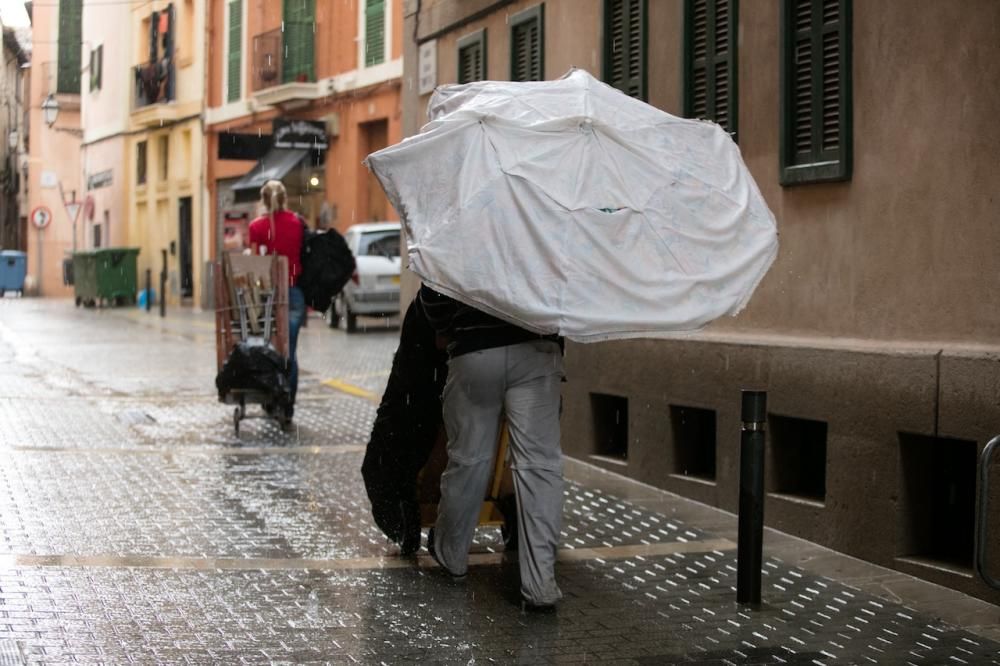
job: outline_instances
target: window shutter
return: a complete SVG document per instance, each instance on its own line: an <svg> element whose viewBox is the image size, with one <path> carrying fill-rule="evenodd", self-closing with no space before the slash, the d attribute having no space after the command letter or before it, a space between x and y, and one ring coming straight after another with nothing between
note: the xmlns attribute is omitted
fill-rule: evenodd
<svg viewBox="0 0 1000 666"><path fill-rule="evenodd" d="M62 93L81 94L81 56L82 40L81 35L82 3L78 0L59 0L59 20L57 79L57 92Z"/></svg>
<svg viewBox="0 0 1000 666"><path fill-rule="evenodd" d="M238 101L241 96L242 54L242 0L234 0L229 3L229 16L228 37L229 41L227 69L227 101L232 102Z"/></svg>
<svg viewBox="0 0 1000 666"><path fill-rule="evenodd" d="M604 0L604 79L611 85L634 97L646 99L646 62L647 4L646 0Z"/></svg>
<svg viewBox="0 0 1000 666"><path fill-rule="evenodd" d="M365 33L365 66L370 66L382 63L385 59L385 0L366 0Z"/></svg>
<svg viewBox="0 0 1000 666"><path fill-rule="evenodd" d="M466 83L486 79L486 34L484 29L459 40L457 45L458 49L458 83Z"/></svg>
<svg viewBox="0 0 1000 666"><path fill-rule="evenodd" d="M511 67L510 78L513 81L539 81L544 79L544 34L543 5L539 4L510 18Z"/></svg>
<svg viewBox="0 0 1000 666"><path fill-rule="evenodd" d="M800 183L848 180L851 173L852 112L850 70L851 55L850 34L851 0L784 0L782 11L782 115L781 182L786 185Z"/></svg>
<svg viewBox="0 0 1000 666"><path fill-rule="evenodd" d="M737 76L736 41L738 0L685 0L685 91L684 112L687 117L707 119L715 121L735 138L737 115Z"/></svg>
<svg viewBox="0 0 1000 666"><path fill-rule="evenodd" d="M315 0L285 0L283 30L283 83L302 80L315 81L314 61L315 49Z"/></svg>

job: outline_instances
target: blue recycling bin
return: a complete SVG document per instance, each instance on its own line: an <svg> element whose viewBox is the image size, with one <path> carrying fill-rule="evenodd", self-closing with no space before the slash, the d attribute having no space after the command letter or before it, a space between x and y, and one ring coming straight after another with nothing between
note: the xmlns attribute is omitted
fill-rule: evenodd
<svg viewBox="0 0 1000 666"><path fill-rule="evenodd" d="M20 295L23 295L23 288L26 275L26 254L22 252L10 250L0 251L0 297L3 297L7 291L16 292Z"/></svg>

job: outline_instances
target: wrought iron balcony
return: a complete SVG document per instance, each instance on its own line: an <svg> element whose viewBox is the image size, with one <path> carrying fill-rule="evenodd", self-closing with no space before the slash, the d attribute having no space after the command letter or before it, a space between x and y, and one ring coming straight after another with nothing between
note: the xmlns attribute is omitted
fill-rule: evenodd
<svg viewBox="0 0 1000 666"><path fill-rule="evenodd" d="M310 83L315 81L315 71L314 67L315 51L314 24L310 22L285 22L282 27L255 36L253 40L252 67L252 91L256 92L284 84L295 83Z"/></svg>
<svg viewBox="0 0 1000 666"><path fill-rule="evenodd" d="M174 83L175 69L171 58L164 57L157 61L151 61L134 67L134 104L133 109L137 110L147 106L174 101Z"/></svg>

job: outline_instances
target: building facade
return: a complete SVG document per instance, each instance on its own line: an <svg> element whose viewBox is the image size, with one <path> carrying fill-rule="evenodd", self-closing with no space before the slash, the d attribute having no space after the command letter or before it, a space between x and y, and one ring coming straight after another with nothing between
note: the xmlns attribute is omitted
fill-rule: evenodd
<svg viewBox="0 0 1000 666"><path fill-rule="evenodd" d="M395 219L379 185L361 163L368 153L401 140L402 8L399 0L285 0L279 3L256 0L229 0L211 4L208 31L211 41L207 93L207 178L213 223L212 254L246 247L246 226L258 213L259 188L269 178L281 178L290 192L290 206L305 217L313 227L345 229L355 222Z"/></svg>
<svg viewBox="0 0 1000 666"><path fill-rule="evenodd" d="M127 4L94 6L85 4L82 18L81 107L83 138L81 149L81 165L83 179L79 185L84 204L80 214L81 249L128 245L132 241L129 237L129 158L131 101L134 84L133 71L126 65L132 61L132 12Z"/></svg>
<svg viewBox="0 0 1000 666"><path fill-rule="evenodd" d="M71 296L73 289L64 282L63 265L73 251L84 246L77 216L72 214L76 204L82 201L80 155L82 134L80 114L81 40L81 4L75 0L61 0L57 2L28 5L32 26L32 52L30 82L26 99L29 129L27 197L30 220L27 229L27 277L24 285L27 292L43 296Z"/></svg>
<svg viewBox="0 0 1000 666"><path fill-rule="evenodd" d="M129 244L140 248L138 267L140 276L149 269L156 284L158 275L165 274L165 299L169 305L195 305L200 303L205 284L204 271L211 247L205 211L203 118L206 65L206 0L156 0L130 4L130 38L118 47L124 58L115 61L115 67L125 67L129 131L126 146L127 235Z"/></svg>
<svg viewBox="0 0 1000 666"><path fill-rule="evenodd" d="M4 139L0 145L0 224L0 248L24 251L27 246L27 203L24 197L26 182L22 168L26 163L25 148L26 144L25 83L25 68L30 59L30 40L25 40L12 28L4 26L2 30L3 46L0 64L0 92L5 107L0 112L0 136Z"/></svg>
<svg viewBox="0 0 1000 666"><path fill-rule="evenodd" d="M1000 5L989 0L945 4L931 0L783 0L776 2L722 0L413 0L404 8L405 80L429 79L404 88L404 134L419 131L432 85L477 79L556 78L575 65L673 115L713 119L731 133L778 222L781 246L778 258L744 312L682 339L567 345L562 442L566 454L728 511L739 507L740 389L767 390L766 517L767 525L877 563L997 602L1000 595L973 576L979 452L1000 429L1000 289L989 269L1000 245L1000 198L993 196L1000 133L992 119L1000 103L1000 44L993 34L1000 23ZM994 571L1000 566L1000 513L988 517L987 560ZM1000 501L1000 474L992 473L993 507Z"/></svg>

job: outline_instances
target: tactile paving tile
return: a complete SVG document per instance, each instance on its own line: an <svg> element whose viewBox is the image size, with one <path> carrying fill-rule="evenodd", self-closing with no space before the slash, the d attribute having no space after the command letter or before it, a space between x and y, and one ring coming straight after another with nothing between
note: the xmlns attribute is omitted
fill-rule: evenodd
<svg viewBox="0 0 1000 666"><path fill-rule="evenodd" d="M102 412L89 400L71 397L55 398L43 398L34 397L23 399L0 399L0 450L12 447L67 448L119 447L134 445L128 429L110 415Z"/></svg>
<svg viewBox="0 0 1000 666"><path fill-rule="evenodd" d="M95 661L147 661L342 663L466 663L781 664L997 664L997 645L898 607L888 605L834 583L809 577L770 560L767 579L799 575L800 581L781 594L768 590L765 606L756 611L734 604L732 554L706 553L695 556L638 558L626 561L574 563L557 568L564 598L555 614L522 614L517 604L517 574L514 565L472 569L465 585L453 585L436 571L413 568L342 572L320 571L203 571L112 568L86 569L18 567L0 571L7 631L32 662ZM804 607L799 613L785 613L794 598ZM692 576L687 569L705 567L704 576Z"/></svg>

